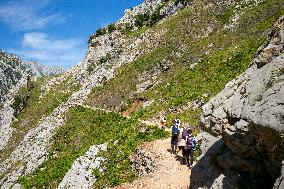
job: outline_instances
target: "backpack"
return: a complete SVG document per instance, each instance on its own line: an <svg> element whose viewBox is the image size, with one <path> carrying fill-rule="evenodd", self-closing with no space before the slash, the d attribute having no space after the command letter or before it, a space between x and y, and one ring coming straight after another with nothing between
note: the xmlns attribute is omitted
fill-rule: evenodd
<svg viewBox="0 0 284 189"><path fill-rule="evenodd" d="M182 135L182 139L186 140L187 135L188 137L187 129L185 128L183 128Z"/></svg>
<svg viewBox="0 0 284 189"><path fill-rule="evenodd" d="M179 132L178 128L175 124L173 127L172 125L172 136L178 136L178 132Z"/></svg>
<svg viewBox="0 0 284 189"><path fill-rule="evenodd" d="M186 142L188 150L189 149L194 150L195 146L195 142L194 138L190 135L189 135Z"/></svg>

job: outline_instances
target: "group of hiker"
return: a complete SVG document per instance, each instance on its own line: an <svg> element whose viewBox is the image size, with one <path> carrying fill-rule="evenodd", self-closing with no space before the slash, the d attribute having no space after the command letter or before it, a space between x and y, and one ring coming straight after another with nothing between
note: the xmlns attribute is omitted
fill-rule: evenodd
<svg viewBox="0 0 284 189"><path fill-rule="evenodd" d="M171 130L172 135L171 140L171 153L172 153L176 155L180 150L182 151L183 161L184 164L187 164L188 167L192 168L194 157L194 153L195 147L197 143L195 138L193 135L192 130L187 123L184 123L181 127L181 121L178 119L174 119L172 123ZM166 120L166 116L162 114L161 121L161 128L165 130Z"/></svg>

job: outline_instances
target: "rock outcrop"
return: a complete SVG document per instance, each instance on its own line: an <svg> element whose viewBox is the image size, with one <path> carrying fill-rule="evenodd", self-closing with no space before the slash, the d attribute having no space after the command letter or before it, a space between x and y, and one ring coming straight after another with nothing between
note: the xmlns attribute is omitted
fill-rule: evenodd
<svg viewBox="0 0 284 189"><path fill-rule="evenodd" d="M96 169L101 172L103 172L103 168L101 166L101 162L105 161L105 159L100 157L98 157L98 152L101 151L106 151L107 149L107 144L103 144L101 145L95 145L90 148L85 154L85 155L80 157L75 160L71 168L65 176L57 188L60 189L68 188L71 189L75 189L79 188L83 189L87 189L92 187L96 179L94 175L93 176L93 171Z"/></svg>
<svg viewBox="0 0 284 189"><path fill-rule="evenodd" d="M18 57L14 55L5 53L5 52L0 50L0 150L2 150L7 143L12 134L13 130L14 130L11 126L12 121L14 116L14 110L12 106L14 101L14 96L18 91L20 87L27 84L27 79L29 76L25 67L22 60Z"/></svg>
<svg viewBox="0 0 284 189"><path fill-rule="evenodd" d="M43 65L33 61L25 61L24 64L34 77L47 76L53 76L58 75L64 73L64 69L60 67L56 66L51 67Z"/></svg>
<svg viewBox="0 0 284 189"><path fill-rule="evenodd" d="M277 22L269 34L267 43L262 46L258 51L250 67L242 74L227 84L225 89L203 106L203 112L201 118L204 127L204 131L210 133L211 143L206 151L204 147L203 153L199 161L192 170L191 179L191 188L240 188L245 185L250 188L273 188L278 189L283 188L284 132L284 17L281 17ZM202 137L208 139L208 133L206 137ZM207 143L204 138L203 143Z"/></svg>
<svg viewBox="0 0 284 189"><path fill-rule="evenodd" d="M154 155L149 152L146 151L142 149L138 149L135 154L134 157L133 156L131 160L132 166L132 170L138 174L140 176L145 176L150 173L152 173L155 169L156 168L155 159Z"/></svg>
<svg viewBox="0 0 284 189"><path fill-rule="evenodd" d="M26 67L24 66L23 61L18 57L14 55L5 53L4 51L0 50L0 105L2 105L13 96L14 93L17 92L17 84L20 83L24 83L19 81L23 80L21 79L26 80L23 78L26 78L28 74L27 71Z"/></svg>
<svg viewBox="0 0 284 189"><path fill-rule="evenodd" d="M24 100L24 104L17 102L16 104L15 101L16 97L20 88L27 88L27 90L31 90L29 86L33 77L52 75L62 73L63 69L51 67L47 67L35 62L27 61L22 60L21 58L15 55L7 53L1 50L0 51L0 151L4 148L11 136L14 129L11 126L13 120L15 115L18 114L21 109L23 109L26 103L27 99Z"/></svg>

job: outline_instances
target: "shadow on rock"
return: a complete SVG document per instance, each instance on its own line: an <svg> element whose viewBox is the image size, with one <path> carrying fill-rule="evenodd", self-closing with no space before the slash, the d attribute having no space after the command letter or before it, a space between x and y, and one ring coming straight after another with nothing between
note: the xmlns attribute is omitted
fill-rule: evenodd
<svg viewBox="0 0 284 189"><path fill-rule="evenodd" d="M218 166L217 161L217 157L221 154L222 154L226 147L224 144L224 142L220 139L213 144L192 169L190 179L190 188L194 189L197 188L217 188L232 189L236 186L240 179L240 176L223 170Z"/></svg>
<svg viewBox="0 0 284 189"><path fill-rule="evenodd" d="M274 183L265 167L264 161L255 160L251 159L244 159L233 153L224 143L222 139L219 139L211 146L195 165L192 169L190 179L190 189L205 188L211 188L234 189L238 188L243 189L252 189L256 188L258 189L262 189L272 188Z"/></svg>

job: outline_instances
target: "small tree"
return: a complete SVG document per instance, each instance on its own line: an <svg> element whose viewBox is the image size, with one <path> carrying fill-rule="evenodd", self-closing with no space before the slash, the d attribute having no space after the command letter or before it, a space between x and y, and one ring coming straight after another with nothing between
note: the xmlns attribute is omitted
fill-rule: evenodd
<svg viewBox="0 0 284 189"><path fill-rule="evenodd" d="M162 19L164 16L160 14L160 8L159 8L151 14L148 22L147 23L148 26L152 26Z"/></svg>
<svg viewBox="0 0 284 189"><path fill-rule="evenodd" d="M113 24L109 24L107 27L108 33L111 33L116 30L116 28L115 24L111 23Z"/></svg>
<svg viewBox="0 0 284 189"><path fill-rule="evenodd" d="M134 25L139 28L145 25L146 25L150 18L150 15L148 11L147 13L139 14L135 16L135 18Z"/></svg>
<svg viewBox="0 0 284 189"><path fill-rule="evenodd" d="M174 2L175 6L176 6L180 3L185 6L186 5L191 1L189 0L175 0L175 4Z"/></svg>
<svg viewBox="0 0 284 189"><path fill-rule="evenodd" d="M100 28L96 30L95 37L96 37L106 34L106 29L104 28Z"/></svg>
<svg viewBox="0 0 284 189"><path fill-rule="evenodd" d="M133 27L130 23L126 23L124 26L123 30L122 28L122 33L125 34L126 34L130 33L133 28Z"/></svg>

